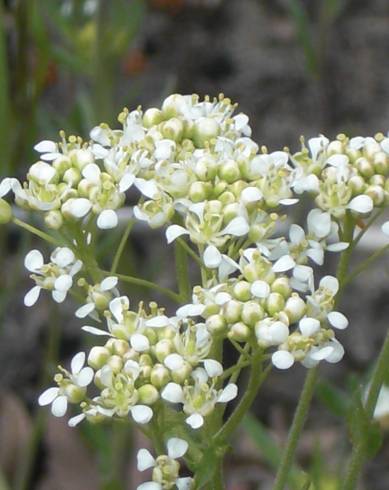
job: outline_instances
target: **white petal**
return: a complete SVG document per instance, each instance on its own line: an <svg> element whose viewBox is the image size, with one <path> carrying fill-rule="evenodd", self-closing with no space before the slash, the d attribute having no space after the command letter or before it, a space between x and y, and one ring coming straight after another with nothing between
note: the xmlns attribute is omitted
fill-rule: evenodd
<svg viewBox="0 0 389 490"><path fill-rule="evenodd" d="M221 393L218 397L218 402L221 403L227 403L232 400L235 399L238 393L238 388L236 384L232 383L230 383L223 389Z"/></svg>
<svg viewBox="0 0 389 490"><path fill-rule="evenodd" d="M173 354L169 354L164 360L164 363L166 367L173 371L182 368L184 364L184 360L183 360L182 356L176 353L171 353Z"/></svg>
<svg viewBox="0 0 389 490"><path fill-rule="evenodd" d="M75 256L72 250L67 247L58 247L53 253L51 257L51 260L56 264L61 267L66 267L68 266L75 261Z"/></svg>
<svg viewBox="0 0 389 490"><path fill-rule="evenodd" d="M69 214L75 218L81 218L88 214L92 207L92 203L88 199L84 198L72 198L67 201L63 204L62 209L64 212Z"/></svg>
<svg viewBox="0 0 389 490"><path fill-rule="evenodd" d="M82 414L77 415L69 419L68 424L69 427L74 427L76 426L86 418L86 415L82 413Z"/></svg>
<svg viewBox="0 0 389 490"><path fill-rule="evenodd" d="M99 215L97 219L97 227L104 230L106 229L110 229L115 228L118 224L118 216L116 212L111 209L107 209L102 211Z"/></svg>
<svg viewBox="0 0 389 490"><path fill-rule="evenodd" d="M218 268L221 262L222 256L219 250L213 245L209 245L205 250L203 256L203 261L206 267L211 268Z"/></svg>
<svg viewBox="0 0 389 490"><path fill-rule="evenodd" d="M138 352L144 352L150 349L150 343L148 339L145 335L134 333L130 338L130 343L133 349Z"/></svg>
<svg viewBox="0 0 389 490"><path fill-rule="evenodd" d="M264 281L260 280L257 280L252 283L250 290L253 295L254 296L258 298L266 298L269 296L270 292L270 287L268 283Z"/></svg>
<svg viewBox="0 0 389 490"><path fill-rule="evenodd" d="M289 333L289 329L287 325L280 321L276 321L272 323L271 324L269 328L269 332L272 344L274 345L278 345L286 341L288 337Z"/></svg>
<svg viewBox="0 0 389 490"><path fill-rule="evenodd" d="M294 224L293 223L290 227L289 233L290 241L294 244L298 244L304 240L305 238L305 234L304 230L301 226Z"/></svg>
<svg viewBox="0 0 389 490"><path fill-rule="evenodd" d="M289 352L284 350L280 350L275 352L274 352L272 356L272 361L273 365L279 369L287 369L291 367L294 363L294 359L293 355Z"/></svg>
<svg viewBox="0 0 389 490"><path fill-rule="evenodd" d="M309 248L306 253L309 258L314 262L319 265L323 265L324 261L324 250L321 248Z"/></svg>
<svg viewBox="0 0 389 490"><path fill-rule="evenodd" d="M161 393L161 396L163 399L172 403L182 403L184 399L182 387L178 384L177 383L169 382L164 388Z"/></svg>
<svg viewBox="0 0 389 490"><path fill-rule="evenodd" d="M319 153L328 146L329 142L328 138L322 135L318 137L312 138L308 140L308 146L310 150L312 158L315 162Z"/></svg>
<svg viewBox="0 0 389 490"><path fill-rule="evenodd" d="M172 243L175 239L185 234L189 234L189 233L184 227L177 225L170 225L166 230L166 236L168 244Z"/></svg>
<svg viewBox="0 0 389 490"><path fill-rule="evenodd" d="M61 417L65 415L67 410L68 401L66 397L67 396L58 396L53 402L51 407L51 411L54 416L57 417Z"/></svg>
<svg viewBox="0 0 389 490"><path fill-rule="evenodd" d="M323 288L328 289L335 296L339 289L339 282L336 277L327 275L329 276L324 276L320 281L319 286Z"/></svg>
<svg viewBox="0 0 389 490"><path fill-rule="evenodd" d="M313 276L313 270L311 267L303 265L298 265L294 268L293 273L293 277L300 281L305 282L309 281Z"/></svg>
<svg viewBox="0 0 389 490"><path fill-rule="evenodd" d="M90 163L83 168L82 173L83 177L90 182L94 184L99 184L100 182L101 171L98 165L94 163Z"/></svg>
<svg viewBox="0 0 389 490"><path fill-rule="evenodd" d="M223 374L223 367L221 363L215 360L211 359L208 359L204 360L204 367L207 373L210 377L215 377L219 376Z"/></svg>
<svg viewBox="0 0 389 490"><path fill-rule="evenodd" d="M183 456L184 456L188 449L188 445L187 441L184 440L179 438L173 437L174 438L170 438L167 442L167 452L169 457L173 459L177 459L182 457Z"/></svg>
<svg viewBox="0 0 389 490"><path fill-rule="evenodd" d="M71 372L74 374L78 374L81 370L85 363L85 361L86 357L85 352L79 352L72 358L71 365Z"/></svg>
<svg viewBox="0 0 389 490"><path fill-rule="evenodd" d="M94 303L87 303L76 310L75 315L78 318L84 318L90 314L91 312L95 310L95 306Z"/></svg>
<svg viewBox="0 0 389 490"><path fill-rule="evenodd" d="M255 202L261 200L263 196L261 192L258 188L254 187L247 187L242 191L241 196L242 201L245 203Z"/></svg>
<svg viewBox="0 0 389 490"><path fill-rule="evenodd" d="M24 262L25 268L31 272L37 272L43 266L44 262L43 256L39 250L34 249L29 252L26 256Z"/></svg>
<svg viewBox="0 0 389 490"><path fill-rule="evenodd" d="M120 192L124 192L130 188L133 184L135 180L135 176L134 175L130 173L125 173L127 174L124 174L119 183L119 190Z"/></svg>
<svg viewBox="0 0 389 490"><path fill-rule="evenodd" d="M342 345L335 339L331 342L332 348L333 346L333 351L327 356L326 361L330 363L336 363L340 361L343 358L344 354L344 349Z"/></svg>
<svg viewBox="0 0 389 490"><path fill-rule="evenodd" d="M94 335L101 336L110 336L112 335L108 332L97 328L92 326L83 326L81 329L86 332Z"/></svg>
<svg viewBox="0 0 389 490"><path fill-rule="evenodd" d="M80 387L85 387L89 385L92 381L94 376L94 372L92 368L88 366L86 367L85 367L77 374L76 379L76 384Z"/></svg>
<svg viewBox="0 0 389 490"><path fill-rule="evenodd" d="M157 197L158 193L158 188L155 182L154 181L150 181L138 178L136 178L134 182L135 185L142 194L147 197L151 199L153 199Z"/></svg>
<svg viewBox="0 0 389 490"><path fill-rule="evenodd" d="M193 429L197 429L201 427L203 425L204 421L204 420L201 414L196 413L191 415L186 419L186 423L192 427Z"/></svg>
<svg viewBox="0 0 389 490"><path fill-rule="evenodd" d="M59 388L57 387L51 387L47 389L39 396L38 403L40 406L44 406L52 403L56 397L57 397L59 392Z"/></svg>
<svg viewBox="0 0 389 490"><path fill-rule="evenodd" d="M314 360L319 361L326 359L334 350L334 348L330 346L326 346L318 349L309 356Z"/></svg>
<svg viewBox="0 0 389 490"><path fill-rule="evenodd" d="M137 405L131 408L131 414L135 422L139 424L145 424L149 422L153 416L153 412L151 408L145 405Z"/></svg>
<svg viewBox="0 0 389 490"><path fill-rule="evenodd" d="M338 242L328 245L326 248L327 251L334 252L339 252L343 251L348 248L350 244L347 242Z"/></svg>
<svg viewBox="0 0 389 490"><path fill-rule="evenodd" d="M386 235L389 236L389 221L388 221L384 223L381 228L382 232Z"/></svg>
<svg viewBox="0 0 389 490"><path fill-rule="evenodd" d="M72 287L73 281L72 277L71 276L67 274L63 274L57 278L54 284L55 289L62 292L66 292Z"/></svg>
<svg viewBox="0 0 389 490"><path fill-rule="evenodd" d="M202 314L205 308L205 305L199 304L188 304L181 307L176 311L176 315L183 318L190 316L198 316Z"/></svg>
<svg viewBox="0 0 389 490"><path fill-rule="evenodd" d="M31 290L27 292L27 293L24 297L24 304L26 307L30 307L34 305L38 299L40 294L41 288L40 286L34 286Z"/></svg>
<svg viewBox="0 0 389 490"><path fill-rule="evenodd" d="M48 140L42 140L34 146L34 150L35 150L40 153L49 153L56 152L57 150L57 145L55 142Z"/></svg>
<svg viewBox="0 0 389 490"><path fill-rule="evenodd" d="M30 167L29 171L29 175L35 179L40 183L47 184L52 180L56 173L55 168L51 165L47 163L43 162L37 162Z"/></svg>
<svg viewBox="0 0 389 490"><path fill-rule="evenodd" d="M299 202L299 199L297 198L284 198L279 201L279 205L280 204L287 206L293 205Z"/></svg>
<svg viewBox="0 0 389 490"><path fill-rule="evenodd" d="M364 144L365 138L360 136L356 136L358 137L354 137L349 140L349 146L351 149L358 150L362 148Z"/></svg>
<svg viewBox="0 0 389 490"><path fill-rule="evenodd" d="M115 288L118 283L118 278L115 276L110 276L108 277L107 277L101 282L100 287L101 291L107 291L112 289Z"/></svg>
<svg viewBox="0 0 389 490"><path fill-rule="evenodd" d="M296 264L293 258L289 255L284 255L276 261L273 265L272 270L275 272L284 272L289 270L293 268Z"/></svg>
<svg viewBox="0 0 389 490"><path fill-rule="evenodd" d="M143 483L137 487L137 490L162 490L162 488L161 484L155 482L149 481L151 482L147 482Z"/></svg>
<svg viewBox="0 0 389 490"><path fill-rule="evenodd" d="M304 336L309 337L314 334L320 330L320 321L314 318L306 317L302 319L301 319L299 323L299 327L301 332Z"/></svg>
<svg viewBox="0 0 389 490"><path fill-rule="evenodd" d="M137 467L138 471L144 471L150 468L155 466L155 460L151 453L146 449L140 449L137 454Z"/></svg>
<svg viewBox="0 0 389 490"><path fill-rule="evenodd" d="M360 195L354 198L348 203L347 208L359 213L368 213L373 210L374 205L372 200L370 196L366 195Z"/></svg>
<svg viewBox="0 0 389 490"><path fill-rule="evenodd" d="M344 316L341 312L333 311L329 313L327 317L330 323L334 328L341 329L341 330L347 328L348 324L348 320L345 315Z"/></svg>
<svg viewBox="0 0 389 490"><path fill-rule="evenodd" d="M216 304L221 306L231 300L231 296L229 293L225 292L219 292L221 293L217 293L215 297L215 302Z"/></svg>
<svg viewBox="0 0 389 490"><path fill-rule="evenodd" d="M67 291L63 291L53 290L51 294L54 301L58 303L62 303L66 298L67 294Z"/></svg>
<svg viewBox="0 0 389 490"><path fill-rule="evenodd" d="M152 318L146 321L145 324L147 327L158 328L162 328L168 326L170 323L168 316L161 315Z"/></svg>
<svg viewBox="0 0 389 490"><path fill-rule="evenodd" d="M0 197L2 197L4 196L11 190L12 186L12 179L8 177L5 177L0 183Z"/></svg>
<svg viewBox="0 0 389 490"><path fill-rule="evenodd" d="M329 213L323 212L319 209L314 209L309 212L307 219L308 228L309 232L314 234L318 238L322 238L327 237L331 230L331 217Z"/></svg>
<svg viewBox="0 0 389 490"><path fill-rule="evenodd" d="M349 157L347 155L341 154L334 154L329 157L326 162L329 165L336 167L343 167L347 165L349 161Z"/></svg>
<svg viewBox="0 0 389 490"><path fill-rule="evenodd" d="M193 478L189 477L181 477L176 480L176 483L175 481L178 490L191 490L193 487Z"/></svg>
<svg viewBox="0 0 389 490"><path fill-rule="evenodd" d="M109 302L109 308L111 312L119 324L123 319L123 310L127 310L129 307L130 303L128 297L124 296L119 297L115 298Z"/></svg>
<svg viewBox="0 0 389 490"><path fill-rule="evenodd" d="M233 219L232 219L224 229L220 233L221 235L225 235L242 236L248 233L249 231L249 226L246 220L242 217L237 217Z"/></svg>
<svg viewBox="0 0 389 490"><path fill-rule="evenodd" d="M97 142L98 143L104 146L110 146L110 140L107 134L107 130L99 126L95 126L90 132L90 138Z"/></svg>
<svg viewBox="0 0 389 490"><path fill-rule="evenodd" d="M248 124L249 120L248 116L247 115L243 113L240 113L233 117L235 128L238 131L240 131Z"/></svg>

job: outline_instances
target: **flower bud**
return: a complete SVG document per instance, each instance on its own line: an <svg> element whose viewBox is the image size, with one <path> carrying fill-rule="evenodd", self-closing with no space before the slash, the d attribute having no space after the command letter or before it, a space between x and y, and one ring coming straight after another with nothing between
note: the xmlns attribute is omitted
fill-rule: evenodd
<svg viewBox="0 0 389 490"><path fill-rule="evenodd" d="M291 293L291 288L289 284L289 281L287 277L277 277L279 278L275 279L271 286L272 293L273 292L278 293L282 295L285 299L289 298L289 297Z"/></svg>
<svg viewBox="0 0 389 490"><path fill-rule="evenodd" d="M364 191L365 185L365 181L361 176L357 175L355 175L349 179L348 184L352 191L355 196L355 194L357 195Z"/></svg>
<svg viewBox="0 0 389 490"><path fill-rule="evenodd" d="M238 164L233 160L228 160L222 164L219 169L219 174L220 178L230 184L240 179L241 177L240 170Z"/></svg>
<svg viewBox="0 0 389 490"><path fill-rule="evenodd" d="M219 201L225 206L229 204L235 203L236 198L235 197L233 193L229 191L225 191L218 197Z"/></svg>
<svg viewBox="0 0 389 490"><path fill-rule="evenodd" d="M173 351L173 346L171 340L166 339L162 339L164 340L160 340L155 346L154 349L155 351L155 355L159 362L163 362L166 357Z"/></svg>
<svg viewBox="0 0 389 490"><path fill-rule="evenodd" d="M366 144L365 145L363 151L366 157L370 159L370 158L374 158L375 153L380 152L381 150L381 148L378 142L374 141L375 142L371 141Z"/></svg>
<svg viewBox="0 0 389 490"><path fill-rule="evenodd" d="M227 335L229 339L234 340L239 342L243 342L248 340L251 332L249 327L244 323L243 322L239 322L232 325Z"/></svg>
<svg viewBox="0 0 389 490"><path fill-rule="evenodd" d="M171 372L171 374L173 381L180 384L184 382L189 376L192 370L192 368L190 364L186 361L185 360L182 366L182 367Z"/></svg>
<svg viewBox="0 0 389 490"><path fill-rule="evenodd" d="M385 175L388 173L389 167L389 160L387 156L384 152L379 152L374 155L373 162L374 167L375 171L379 174Z"/></svg>
<svg viewBox="0 0 389 490"><path fill-rule="evenodd" d="M123 340L116 340L116 338L112 344L112 353L120 356L124 356L127 352L129 349L129 345L127 341Z"/></svg>
<svg viewBox="0 0 389 490"><path fill-rule="evenodd" d="M217 121L213 119L205 117L202 117L197 120L194 123L192 132L193 136L193 141L198 148L203 148L207 142L215 138L219 135L219 125Z"/></svg>
<svg viewBox="0 0 389 490"><path fill-rule="evenodd" d="M87 165L94 162L94 158L93 154L90 150L86 149L77 149L70 152L69 151L69 156L71 160L71 163L75 166L80 170L81 170Z"/></svg>
<svg viewBox="0 0 389 490"><path fill-rule="evenodd" d="M275 315L284 308L285 304L285 302L284 298L281 294L274 292L272 292L268 297L266 303L266 308L269 314L269 315L273 316Z"/></svg>
<svg viewBox="0 0 389 490"><path fill-rule="evenodd" d="M365 177L371 177L374 173L374 169L372 164L366 158L362 157L356 161L355 165L359 172Z"/></svg>
<svg viewBox="0 0 389 490"><path fill-rule="evenodd" d="M143 125L147 128L157 125L162 122L163 118L163 114L162 114L161 110L160 110L156 108L151 108L147 110L146 110L143 116Z"/></svg>
<svg viewBox="0 0 389 490"><path fill-rule="evenodd" d="M53 210L46 213L44 219L46 226L51 229L57 230L62 227L63 222L63 218L61 212L57 210Z"/></svg>
<svg viewBox="0 0 389 490"><path fill-rule="evenodd" d="M85 392L86 392L85 388L83 388L73 384L68 384L65 389L65 393L70 403L78 404L79 403L85 398Z"/></svg>
<svg viewBox="0 0 389 490"><path fill-rule="evenodd" d="M239 203L234 202L226 205L223 210L224 221L226 225L227 224L233 219L238 216L240 211L240 207Z"/></svg>
<svg viewBox="0 0 389 490"><path fill-rule="evenodd" d="M264 316L264 311L260 304L254 301L249 301L243 305L241 317L243 322L250 327L254 326L257 321L261 320Z"/></svg>
<svg viewBox="0 0 389 490"><path fill-rule="evenodd" d="M223 313L225 320L229 323L234 323L239 321L240 319L241 314L242 310L242 304L236 300L232 300L228 302L223 306Z"/></svg>
<svg viewBox="0 0 389 490"><path fill-rule="evenodd" d="M217 314L220 310L220 306L216 304L209 304L211 305L206 305L204 311L203 311L201 316L206 319L213 315Z"/></svg>
<svg viewBox="0 0 389 490"><path fill-rule="evenodd" d="M379 206L383 204L384 203L385 195L384 191L382 187L377 185L369 185L365 191L365 194L369 195L373 201L374 206Z"/></svg>
<svg viewBox="0 0 389 490"><path fill-rule="evenodd" d="M150 380L153 385L158 389L160 389L166 385L170 380L170 373L168 369L163 365L161 364L156 364L152 369L150 375Z"/></svg>
<svg viewBox="0 0 389 490"><path fill-rule="evenodd" d="M197 181L192 183L189 190L189 197L192 202L201 202L205 200L206 200L208 190L206 184L202 182Z"/></svg>
<svg viewBox="0 0 389 490"><path fill-rule="evenodd" d="M233 290L233 294L235 298L241 301L248 301L251 297L251 290L250 292L251 287L250 283L246 281L239 281L234 285Z"/></svg>
<svg viewBox="0 0 389 490"><path fill-rule="evenodd" d="M3 199L0 198L0 224L6 224L10 222L12 218L12 209L8 202Z"/></svg>
<svg viewBox="0 0 389 490"><path fill-rule="evenodd" d="M304 316L306 309L306 305L304 301L303 301L298 294L293 294L287 301L284 310L287 315L289 319L290 325L300 320Z"/></svg>
<svg viewBox="0 0 389 490"><path fill-rule="evenodd" d="M121 357L117 355L112 355L108 360L106 364L110 367L115 374L119 373L122 370L123 366L123 361Z"/></svg>
<svg viewBox="0 0 389 490"><path fill-rule="evenodd" d="M157 389L151 384L146 384L142 386L137 390L139 398L139 403L150 405L154 404L159 398L159 393Z"/></svg>
<svg viewBox="0 0 389 490"><path fill-rule="evenodd" d="M216 175L217 171L217 166L212 160L205 158L201 158L196 164L195 168L195 172L197 176L200 180L205 181L213 180Z"/></svg>
<svg viewBox="0 0 389 490"><path fill-rule="evenodd" d="M221 333L225 330L226 326L226 324L225 320L223 316L219 314L216 314L209 316L206 321L206 326L209 332L213 334L216 334Z"/></svg>
<svg viewBox="0 0 389 490"><path fill-rule="evenodd" d="M184 132L184 124L180 119L176 118L171 118L162 124L162 133L164 137L172 140L178 142L182 139Z"/></svg>
<svg viewBox="0 0 389 490"><path fill-rule="evenodd" d="M379 174L374 174L369 180L369 184L373 185L377 185L383 187L384 187L385 183L386 180L384 176Z"/></svg>
<svg viewBox="0 0 389 490"><path fill-rule="evenodd" d="M183 108L186 104L184 96L177 94L172 94L165 99L162 105L162 110L164 118L169 118L174 117L180 114Z"/></svg>
<svg viewBox="0 0 389 490"><path fill-rule="evenodd" d="M343 145L341 141L337 140L333 141L331 141L327 147L326 151L327 151L328 156L336 154L340 154L343 153Z"/></svg>
<svg viewBox="0 0 389 490"><path fill-rule="evenodd" d="M88 357L88 361L87 361L89 366L96 370L102 368L107 362L110 356L110 354L109 350L105 347L99 346L94 346L90 351Z"/></svg>

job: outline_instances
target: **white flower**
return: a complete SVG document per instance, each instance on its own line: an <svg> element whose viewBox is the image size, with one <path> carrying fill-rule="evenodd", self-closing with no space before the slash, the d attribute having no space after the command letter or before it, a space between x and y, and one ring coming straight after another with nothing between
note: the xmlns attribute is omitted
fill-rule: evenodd
<svg viewBox="0 0 389 490"><path fill-rule="evenodd" d="M85 391L85 387L89 385L93 379L94 373L93 369L89 367L84 367L86 357L84 352L80 352L74 356L71 362L71 372L63 370L66 376L65 380L61 375L58 381L58 387L53 387L49 388L42 393L38 400L39 405L43 406L51 404L51 411L54 416L59 417L65 415L69 401L73 402L72 397L75 397L74 388L76 387L80 389L76 391L76 396L82 395Z"/></svg>
<svg viewBox="0 0 389 490"><path fill-rule="evenodd" d="M105 309L108 305L112 294L116 293L116 286L118 282L118 278L115 276L108 276L98 284L94 285L95 286L89 288L89 291L87 299L87 303L83 305L76 310L75 315L78 318L84 318L87 316L92 314L97 309Z"/></svg>

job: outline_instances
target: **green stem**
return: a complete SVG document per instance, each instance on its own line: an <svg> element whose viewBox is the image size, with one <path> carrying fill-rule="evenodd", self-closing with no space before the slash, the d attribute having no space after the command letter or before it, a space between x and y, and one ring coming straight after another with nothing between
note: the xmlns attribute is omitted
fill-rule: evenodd
<svg viewBox="0 0 389 490"><path fill-rule="evenodd" d="M189 275L187 255L188 255L186 249L183 247L182 242L176 241L175 244L175 252L176 274L177 281L180 299L182 303L183 302L189 301L191 296L191 287Z"/></svg>
<svg viewBox="0 0 389 490"><path fill-rule="evenodd" d="M261 372L261 369L263 358L262 352L257 352L254 356L251 364L249 380L247 387L239 403L230 417L219 431L215 434L214 439L215 446L224 444L238 426L244 416L251 406L257 394L259 388L271 369L271 365Z"/></svg>
<svg viewBox="0 0 389 490"><path fill-rule="evenodd" d="M288 437L287 443L281 459L273 489L274 490L283 490L287 481L291 467L293 463L295 453L301 432L303 428L310 406L311 401L314 393L318 370L318 368L316 367L309 370L303 388L294 417Z"/></svg>
<svg viewBox="0 0 389 490"><path fill-rule="evenodd" d="M178 238L176 241L185 249L188 254L189 255L193 258L200 267L203 265L201 259L192 248L188 245L186 241L181 238Z"/></svg>
<svg viewBox="0 0 389 490"><path fill-rule="evenodd" d="M350 244L349 246L341 255L337 269L337 278L339 282L339 286L340 290L343 288L345 281L353 248L353 236L355 225L355 221L351 213L348 210L345 218L344 225L342 235L342 241L347 242ZM337 299L339 302L339 294Z"/></svg>
<svg viewBox="0 0 389 490"><path fill-rule="evenodd" d="M122 236L118 247L113 260L111 268L111 273L113 274L115 273L117 269L127 241L130 233L135 222L134 220L130 220L127 225Z"/></svg>
<svg viewBox="0 0 389 490"><path fill-rule="evenodd" d="M374 369L371 379L370 386L365 406L366 414L369 419L372 419L377 402L381 387L383 383L389 362L389 330L388 330L384 343ZM366 461L365 441L362 437L354 446L352 452L346 472L346 477L341 488L343 490L353 490L356 488L363 466Z"/></svg>
<svg viewBox="0 0 389 490"><path fill-rule="evenodd" d="M354 249L370 227L383 212L384 212L385 208L382 208L369 219L363 228L358 234L353 241L352 248Z"/></svg>
<svg viewBox="0 0 389 490"><path fill-rule="evenodd" d="M13 219L13 223L18 226L41 238L49 243L50 243L56 246L60 246L62 244L53 237L41 230L15 217Z"/></svg>
<svg viewBox="0 0 389 490"><path fill-rule="evenodd" d="M143 287L157 291L165 295L177 303L182 303L182 297L178 294L171 290L158 285L150 281L132 276L120 274L116 274L114 275L121 280L125 282ZM111 275L110 271L101 270L102 273L108 276Z"/></svg>
<svg viewBox="0 0 389 490"><path fill-rule="evenodd" d="M214 472L212 480L212 485L210 490L224 490L224 486L223 469L223 458L220 458L216 466L215 472Z"/></svg>

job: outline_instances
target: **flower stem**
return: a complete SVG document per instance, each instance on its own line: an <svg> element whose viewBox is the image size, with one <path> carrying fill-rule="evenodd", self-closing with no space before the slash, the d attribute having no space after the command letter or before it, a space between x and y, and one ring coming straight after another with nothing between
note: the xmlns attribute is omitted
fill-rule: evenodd
<svg viewBox="0 0 389 490"><path fill-rule="evenodd" d="M120 259L122 255L127 241L130 233L135 222L134 220L129 220L129 221L126 227L122 236L118 247L113 260L111 268L111 272L113 275L116 271L118 267Z"/></svg>
<svg viewBox="0 0 389 490"><path fill-rule="evenodd" d="M165 295L177 303L182 303L182 297L178 294L171 290L158 285L150 281L132 276L120 274L113 274L123 281L128 283L133 284L150 289L157 291ZM101 272L107 276L111 275L111 272L103 270Z"/></svg>
<svg viewBox="0 0 389 490"><path fill-rule="evenodd" d="M187 257L188 255L186 250L182 244L182 242L176 241L175 244L175 255L176 271L176 275L180 298L181 302L185 302L190 300L191 292L191 286L190 282Z"/></svg>
<svg viewBox="0 0 389 490"><path fill-rule="evenodd" d="M369 420L373 417L374 412L380 391L387 369L389 362L389 330L388 331L384 343L374 369L371 380L365 407L366 414ZM361 471L366 460L365 443L364 439L362 438L354 445L346 472L346 477L340 490L354 490L357 486Z"/></svg>
<svg viewBox="0 0 389 490"><path fill-rule="evenodd" d="M62 244L53 237L41 230L15 217L13 219L13 223L18 226L41 238L47 242L52 244L56 246L60 246Z"/></svg>
<svg viewBox="0 0 389 490"><path fill-rule="evenodd" d="M365 260L361 263L345 278L343 282L343 286L347 285L349 283L369 266L376 260L386 253L389 249L389 244L388 244L378 250L371 255Z"/></svg>
<svg viewBox="0 0 389 490"><path fill-rule="evenodd" d="M266 378L271 368L270 364L265 370L261 371L261 369L263 358L262 352L258 352L253 356L248 384L243 396L232 414L220 430L214 436L215 445L223 444L232 434L238 426L244 416L251 406L255 398L259 388L262 383Z"/></svg>
<svg viewBox="0 0 389 490"><path fill-rule="evenodd" d="M305 422L310 406L311 401L314 393L318 370L316 366L315 368L310 369L306 378L294 417L288 437L287 444L283 453L274 484L273 490L283 490L287 481L288 477L293 461L299 438Z"/></svg>

